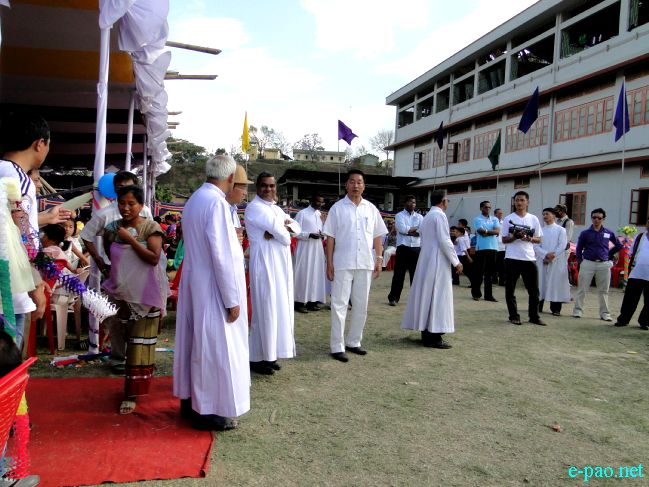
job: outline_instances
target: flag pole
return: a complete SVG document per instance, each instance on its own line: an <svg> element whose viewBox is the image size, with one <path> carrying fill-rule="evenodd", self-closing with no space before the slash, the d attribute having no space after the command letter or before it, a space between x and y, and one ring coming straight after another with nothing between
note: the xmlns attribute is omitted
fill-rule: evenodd
<svg viewBox="0 0 649 487"><path fill-rule="evenodd" d="M498 164L497 172L496 185L496 196L494 206L494 210L498 207L498 203L499 187L499 181L500 165Z"/></svg>
<svg viewBox="0 0 649 487"><path fill-rule="evenodd" d="M341 191L341 177L340 166L341 164L339 162L338 167L338 186L337 199L341 198L340 197ZM340 152L340 139L338 139L337 144L337 152Z"/></svg>
<svg viewBox="0 0 649 487"><path fill-rule="evenodd" d="M625 165L625 141L626 131L627 127L625 126L626 122L627 112L626 87L625 82L625 76L623 76L623 85L622 124L623 129L622 132L622 146L621 169L621 184L623 185ZM620 191L620 202L618 219L619 223L619 226L623 226L622 214L622 210L624 198L624 191Z"/></svg>

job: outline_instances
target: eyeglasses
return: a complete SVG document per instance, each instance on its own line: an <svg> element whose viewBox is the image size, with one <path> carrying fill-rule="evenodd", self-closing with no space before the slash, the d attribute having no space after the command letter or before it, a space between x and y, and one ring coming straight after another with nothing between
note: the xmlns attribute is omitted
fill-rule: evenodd
<svg viewBox="0 0 649 487"><path fill-rule="evenodd" d="M604 218L600 216L591 216L591 219L599 220L603 220Z"/></svg>

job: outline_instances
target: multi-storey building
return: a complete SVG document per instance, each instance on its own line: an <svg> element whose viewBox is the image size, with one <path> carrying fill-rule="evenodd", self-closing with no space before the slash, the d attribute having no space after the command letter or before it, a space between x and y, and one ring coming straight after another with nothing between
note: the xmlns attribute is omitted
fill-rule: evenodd
<svg viewBox="0 0 649 487"><path fill-rule="evenodd" d="M434 188L445 189L450 196L449 221L478 215L480 201L489 200L508 214L512 196L519 188L530 194L532 212L539 214L544 207L565 203L579 230L590 224L589 212L596 207L604 207L608 214L606 225L613 228L628 223L645 226L649 213L649 3L645 0L541 0L387 97L387 104L396 106L395 169L395 176L415 176L420 179L413 189L423 202ZM622 140L614 142L613 120L619 91L625 80L631 129ZM518 124L527 101L538 86L540 93L539 117L526 135L518 131ZM502 138L499 168L494 171L487 157L499 134ZM439 150L436 140L441 121L444 125L443 147Z"/></svg>

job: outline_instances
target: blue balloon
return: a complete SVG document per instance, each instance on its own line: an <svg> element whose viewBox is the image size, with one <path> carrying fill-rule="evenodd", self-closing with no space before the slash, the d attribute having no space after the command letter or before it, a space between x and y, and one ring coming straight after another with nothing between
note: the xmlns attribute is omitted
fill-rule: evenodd
<svg viewBox="0 0 649 487"><path fill-rule="evenodd" d="M99 179L98 184L98 189L100 194L104 197L109 199L113 199L117 198L117 194L116 194L113 181L116 174L113 173L107 173Z"/></svg>

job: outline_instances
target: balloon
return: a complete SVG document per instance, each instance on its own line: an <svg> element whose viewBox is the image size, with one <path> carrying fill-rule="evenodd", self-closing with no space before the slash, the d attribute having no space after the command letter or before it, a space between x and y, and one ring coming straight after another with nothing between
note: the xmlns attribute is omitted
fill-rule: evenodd
<svg viewBox="0 0 649 487"><path fill-rule="evenodd" d="M114 173L107 173L99 179L98 184L98 189L100 194L106 198L115 199L117 195L115 191L113 182L115 175Z"/></svg>

